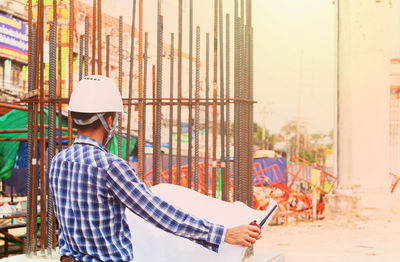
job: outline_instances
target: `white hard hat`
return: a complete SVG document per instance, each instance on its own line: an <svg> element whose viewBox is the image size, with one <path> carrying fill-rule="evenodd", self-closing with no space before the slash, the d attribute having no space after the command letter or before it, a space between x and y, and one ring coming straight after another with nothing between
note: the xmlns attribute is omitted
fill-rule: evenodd
<svg viewBox="0 0 400 262"><path fill-rule="evenodd" d="M107 77L99 75L93 75L84 77L81 81L80 80L74 88L70 98L69 104L67 108L69 111L83 113L117 112L123 112L123 104L122 100L121 95L117 87L111 79Z"/></svg>

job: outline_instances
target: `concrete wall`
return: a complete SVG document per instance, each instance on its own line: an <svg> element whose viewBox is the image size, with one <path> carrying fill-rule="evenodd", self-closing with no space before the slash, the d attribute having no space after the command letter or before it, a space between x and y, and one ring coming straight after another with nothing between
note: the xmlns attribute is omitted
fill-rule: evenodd
<svg viewBox="0 0 400 262"><path fill-rule="evenodd" d="M390 57L390 35L389 30L390 14L390 0L379 1L371 0L340 0L338 10L338 119L338 151L337 164L339 180L339 190L351 189L352 194L358 194L363 206L376 206L372 199L377 199L377 195L388 195L388 191L389 113Z"/></svg>

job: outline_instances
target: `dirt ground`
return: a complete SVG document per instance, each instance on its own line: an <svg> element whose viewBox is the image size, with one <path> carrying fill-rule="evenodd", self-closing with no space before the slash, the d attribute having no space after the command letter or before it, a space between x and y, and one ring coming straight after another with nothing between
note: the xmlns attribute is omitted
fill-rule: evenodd
<svg viewBox="0 0 400 262"><path fill-rule="evenodd" d="M384 261L400 261L400 210L390 209L383 210L373 209L363 209L358 214L351 217L346 217L342 216L335 219L325 219L310 223L289 224L288 226L270 226L259 241L255 245L255 253L260 252L279 252L284 254L286 262L300 262L304 261L311 262L347 262Z"/></svg>

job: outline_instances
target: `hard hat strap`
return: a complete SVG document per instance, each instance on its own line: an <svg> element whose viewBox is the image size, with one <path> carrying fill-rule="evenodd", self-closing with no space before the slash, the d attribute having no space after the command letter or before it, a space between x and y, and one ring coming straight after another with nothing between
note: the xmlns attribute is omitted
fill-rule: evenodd
<svg viewBox="0 0 400 262"><path fill-rule="evenodd" d="M92 124L93 123L99 119L98 114L96 114L94 115L88 119L87 120L75 119L74 117L73 121L76 122L74 123L81 126L88 125Z"/></svg>
<svg viewBox="0 0 400 262"><path fill-rule="evenodd" d="M104 128L108 133L108 135L105 143L104 144L105 147L110 141L112 137L114 131L116 127L119 115L117 114L116 114L114 119L113 122L111 129L110 130L104 118L102 113L98 113L97 115L101 122Z"/></svg>

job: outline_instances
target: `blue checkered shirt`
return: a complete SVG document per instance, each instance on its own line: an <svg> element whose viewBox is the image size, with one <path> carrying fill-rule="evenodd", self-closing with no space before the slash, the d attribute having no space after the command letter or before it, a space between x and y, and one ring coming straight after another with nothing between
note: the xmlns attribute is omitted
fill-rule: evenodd
<svg viewBox="0 0 400 262"><path fill-rule="evenodd" d="M103 145L88 137L78 136L72 146L56 155L53 159L49 176L50 185L54 195L54 209L59 225L59 249L61 254L74 257L78 260L89 261L133 261L133 252L130 232L125 215L125 207L157 227L174 234L190 239L207 248L217 252L226 231L223 226L198 219L178 209L157 197L139 178L127 162L109 152Z"/></svg>

